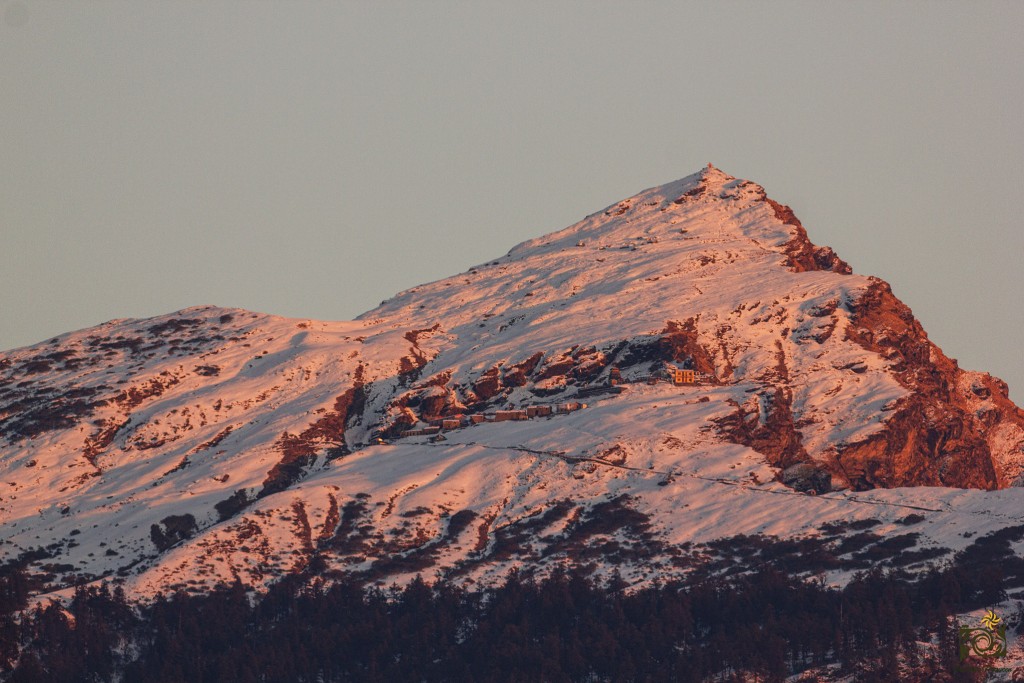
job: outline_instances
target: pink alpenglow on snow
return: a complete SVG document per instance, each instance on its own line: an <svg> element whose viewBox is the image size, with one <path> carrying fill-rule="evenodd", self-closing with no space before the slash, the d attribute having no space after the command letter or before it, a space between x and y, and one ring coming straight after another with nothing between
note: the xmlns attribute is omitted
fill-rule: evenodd
<svg viewBox="0 0 1024 683"><path fill-rule="evenodd" d="M814 245L793 213L752 182L731 177L710 165L700 172L612 204L565 229L516 245L508 254L449 278L411 288L349 323L296 320L232 309L197 307L146 320L118 320L0 355L0 519L6 560L43 547L51 557L32 563L49 592L94 579L122 577L136 597L179 588L198 590L239 578L256 588L311 565L371 582L407 581L418 573L464 583L498 581L513 568L593 564L598 575L617 570L633 584L686 572L683 547L737 534L799 536L838 522L871 518L890 529L912 509L931 523L918 527L924 542L957 550L966 533L1023 523L1023 512L1024 414L1009 400L1005 384L987 374L962 370L937 347L884 281L857 274L829 248Z"/></svg>

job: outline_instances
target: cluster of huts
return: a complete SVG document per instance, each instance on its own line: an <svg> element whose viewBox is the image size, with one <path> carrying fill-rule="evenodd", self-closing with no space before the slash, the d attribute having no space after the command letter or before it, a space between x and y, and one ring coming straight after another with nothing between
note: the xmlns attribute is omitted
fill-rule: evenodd
<svg viewBox="0 0 1024 683"><path fill-rule="evenodd" d="M435 435L441 432L462 428L475 424L486 422L498 422L527 420L538 417L544 417L556 414L565 414L587 408L587 404L578 402L568 402L556 404L534 405L519 409L498 410L492 413L453 416L429 421L428 426L415 429L405 430L400 433L400 437Z"/></svg>
<svg viewBox="0 0 1024 683"><path fill-rule="evenodd" d="M458 429L485 422L497 422L527 420L538 417L570 413L587 407L587 403L573 402L555 404L532 405L519 409L498 410L492 413L453 416L431 420L427 426L401 431L399 437L426 436L439 435L443 432ZM709 377L690 368L679 368L668 364L665 369L648 376L631 379L652 384L668 381L677 386L687 386L709 381ZM622 391L621 385L625 383L618 368L612 368L609 375L609 386L581 390L579 395Z"/></svg>

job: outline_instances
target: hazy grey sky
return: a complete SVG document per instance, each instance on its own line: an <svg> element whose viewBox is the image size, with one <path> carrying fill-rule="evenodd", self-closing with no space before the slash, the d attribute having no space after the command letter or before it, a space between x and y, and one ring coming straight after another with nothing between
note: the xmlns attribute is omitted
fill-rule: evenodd
<svg viewBox="0 0 1024 683"><path fill-rule="evenodd" d="M12 348L118 317L145 317L207 302L297 317L347 320L409 286L464 270L647 187L688 175L708 162L765 186L770 196L793 207L815 243L832 245L859 273L879 275L910 305L936 343L967 368L988 370L1007 380L1018 403L1024 401L1024 339L1021 197L1024 186L1024 2L966 2L401 2L0 0L0 348Z"/></svg>

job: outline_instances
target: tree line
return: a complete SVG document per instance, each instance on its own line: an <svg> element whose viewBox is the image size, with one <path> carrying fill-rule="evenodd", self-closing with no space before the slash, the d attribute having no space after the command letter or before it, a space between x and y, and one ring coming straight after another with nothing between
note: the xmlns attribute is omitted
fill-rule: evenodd
<svg viewBox="0 0 1024 683"><path fill-rule="evenodd" d="M32 585L24 565L12 564L0 570L0 675L4 681L66 683L110 681L216 683L272 683L520 681L579 682L606 681L782 681L792 674L831 665L861 681L975 680L960 671L954 614L1004 600L1004 587L1018 583L991 566L962 561L917 575L877 570L860 573L841 589L767 567L728 577L704 577L693 583L668 582L630 590L619 577L600 583L577 571L558 571L541 581L515 573L497 587L475 590L415 580L403 588L365 587L341 578L328 584L313 576L289 575L258 597L239 583L208 593L159 595L151 604L133 605L120 587L104 584L80 587L67 604L50 603L25 610Z"/></svg>

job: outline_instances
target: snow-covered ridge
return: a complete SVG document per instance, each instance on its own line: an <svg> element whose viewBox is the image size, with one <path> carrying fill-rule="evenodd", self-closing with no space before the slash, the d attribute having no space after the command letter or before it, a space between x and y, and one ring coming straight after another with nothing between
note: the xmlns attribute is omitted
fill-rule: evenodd
<svg viewBox="0 0 1024 683"><path fill-rule="evenodd" d="M257 586L288 570L345 571L373 581L425 572L467 581L500 575L513 565L592 561L626 570L636 581L660 572L684 571L679 545L735 533L797 534L852 516L907 514L895 493L853 494L853 490L919 485L997 488L1019 480L1024 457L1024 415L1008 400L1004 384L985 374L963 372L936 347L883 281L857 275L828 248L813 245L791 210L767 197L762 187L709 168L616 203L570 227L517 245L507 255L446 279L406 290L350 323L298 320L214 307L195 307L149 320L119 320L0 355L0 520L7 559L42 549L34 566L55 588L100 576L125 576L142 595L173 586L196 587L240 576ZM936 488L929 504L949 515L939 526L961 523L954 509L967 494ZM684 366L703 375L698 385L646 384L647 379ZM443 440L405 435L444 419L459 423ZM497 410L537 407L526 421L489 422ZM565 403L588 403L584 411L540 413ZM870 506L847 503L853 495L874 495ZM845 491L808 499L810 489Z"/></svg>

